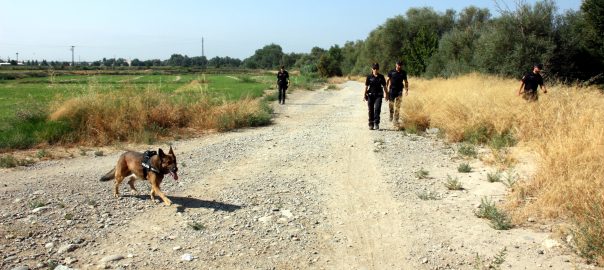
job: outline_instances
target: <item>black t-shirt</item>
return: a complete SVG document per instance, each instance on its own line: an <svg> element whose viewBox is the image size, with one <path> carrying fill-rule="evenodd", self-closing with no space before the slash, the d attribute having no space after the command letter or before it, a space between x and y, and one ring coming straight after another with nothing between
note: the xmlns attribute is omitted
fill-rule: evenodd
<svg viewBox="0 0 604 270"><path fill-rule="evenodd" d="M289 76L288 72L284 70L283 72L279 71L277 74L277 83L280 85L287 85L289 77Z"/></svg>
<svg viewBox="0 0 604 270"><path fill-rule="evenodd" d="M401 93L404 86L403 83L407 79L407 75L406 71L402 70L399 71L401 72L397 72L395 68L388 73L388 77L390 80L390 90Z"/></svg>
<svg viewBox="0 0 604 270"><path fill-rule="evenodd" d="M524 88L525 92L533 92L537 91L539 85L543 86L543 79L541 75L537 73L532 72L528 72L522 79L522 82L524 82Z"/></svg>
<svg viewBox="0 0 604 270"><path fill-rule="evenodd" d="M370 95L374 95L379 97L383 97L383 91L382 87L386 88L386 82L385 77L381 74L376 75L378 76L371 74L367 76L365 86L369 86L368 93Z"/></svg>

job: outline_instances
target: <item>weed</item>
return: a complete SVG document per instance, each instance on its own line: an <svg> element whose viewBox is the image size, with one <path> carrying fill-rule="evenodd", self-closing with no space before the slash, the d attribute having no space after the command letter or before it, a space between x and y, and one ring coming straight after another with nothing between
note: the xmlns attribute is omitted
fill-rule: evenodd
<svg viewBox="0 0 604 270"><path fill-rule="evenodd" d="M429 172L425 170L422 167L421 169L416 172L415 171L415 176L419 179L424 179L428 178Z"/></svg>
<svg viewBox="0 0 604 270"><path fill-rule="evenodd" d="M458 167L458 169L457 167L458 172L465 173L470 173L472 171L472 167L467 163L461 163Z"/></svg>
<svg viewBox="0 0 604 270"><path fill-rule="evenodd" d="M494 202L490 201L487 197L482 197L480 205L478 211L475 211L475 214L477 217L487 219L491 221L491 225L494 229L499 230L506 230L512 228L511 219L507 215L507 214L501 211L496 207Z"/></svg>
<svg viewBox="0 0 604 270"><path fill-rule="evenodd" d="M80 149L79 155L80 154L82 156L86 156L87 155L87 151L84 149Z"/></svg>
<svg viewBox="0 0 604 270"><path fill-rule="evenodd" d="M483 260L480 255L476 254L474 261L474 269L480 270L484 270L491 269L497 270L501 269L501 265L505 262L505 258L507 254L507 248L504 247L504 248L497 253L493 258L494 259L489 259Z"/></svg>
<svg viewBox="0 0 604 270"><path fill-rule="evenodd" d="M519 177L517 173L510 169L505 173L503 177L502 182L507 188L512 188L517 182Z"/></svg>
<svg viewBox="0 0 604 270"><path fill-rule="evenodd" d="M463 144L460 144L458 149L457 151L459 155L469 157L475 158L477 157L477 153L474 145L465 143L461 143Z"/></svg>
<svg viewBox="0 0 604 270"><path fill-rule="evenodd" d="M417 192L416 195L422 200L438 200L439 198L437 194L433 192L429 191L420 191L422 192Z"/></svg>
<svg viewBox="0 0 604 270"><path fill-rule="evenodd" d="M47 203L37 200L35 200L29 203L29 207L30 209L34 209L45 206L46 204L47 206Z"/></svg>
<svg viewBox="0 0 604 270"><path fill-rule="evenodd" d="M50 157L50 153L44 149L39 150L36 154L36 157L40 159L46 157Z"/></svg>
<svg viewBox="0 0 604 270"><path fill-rule="evenodd" d="M575 223L575 227L571 231L574 243L582 256L586 257L589 261L603 263L604 261L602 254L604 254L604 211L602 202L596 199L591 202L592 203L588 206L589 212L582 214L575 214L572 221Z"/></svg>
<svg viewBox="0 0 604 270"><path fill-rule="evenodd" d="M492 173L487 173L487 181L491 183L497 182L501 182L501 173L499 172L496 172Z"/></svg>
<svg viewBox="0 0 604 270"><path fill-rule="evenodd" d="M98 150L94 152L94 156L100 157L98 156L104 156L104 152L102 150Z"/></svg>
<svg viewBox="0 0 604 270"><path fill-rule="evenodd" d="M462 190L464 189L461 182L459 181L457 177L456 178L452 178L452 177L448 175L447 178L447 180L444 185L449 190Z"/></svg>
<svg viewBox="0 0 604 270"><path fill-rule="evenodd" d="M74 215L71 213L67 213L64 215L64 219L68 220L72 220L74 219Z"/></svg>
<svg viewBox="0 0 604 270"><path fill-rule="evenodd" d="M84 202L87 205L92 206L96 206L97 204L98 203L94 200L90 198L86 198Z"/></svg>
<svg viewBox="0 0 604 270"><path fill-rule="evenodd" d="M333 84L329 84L326 89L329 90L337 90L338 88L337 86Z"/></svg>
<svg viewBox="0 0 604 270"><path fill-rule="evenodd" d="M469 128L463 132L463 140L472 144L483 144L489 141L494 128L491 124L487 123L481 123L477 125Z"/></svg>
<svg viewBox="0 0 604 270"><path fill-rule="evenodd" d="M183 168L186 168L187 164L185 162L181 162L180 166Z"/></svg>
<svg viewBox="0 0 604 270"><path fill-rule="evenodd" d="M511 147L515 145L516 145L517 141L513 135L510 131L506 131L492 137L489 142L490 147L494 149L498 150L502 149L506 147Z"/></svg>
<svg viewBox="0 0 604 270"><path fill-rule="evenodd" d="M0 157L0 167L5 168L12 168L18 166L18 160L13 156L11 155L8 155Z"/></svg>
<svg viewBox="0 0 604 270"><path fill-rule="evenodd" d="M195 221L192 222L190 222L189 221L188 226L191 228L196 231L204 230L205 228L205 226L204 225L199 223Z"/></svg>

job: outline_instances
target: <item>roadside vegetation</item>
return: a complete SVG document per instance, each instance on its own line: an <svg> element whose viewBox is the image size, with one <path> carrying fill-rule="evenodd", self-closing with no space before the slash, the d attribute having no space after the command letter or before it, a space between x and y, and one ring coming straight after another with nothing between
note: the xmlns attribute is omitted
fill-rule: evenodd
<svg viewBox="0 0 604 270"><path fill-rule="evenodd" d="M420 126L412 121L428 121L430 127L438 127L449 141L463 143L458 151L465 156L476 156L473 145L481 145L490 149L491 156L499 156L500 163L494 164L507 171L504 175L489 175L489 181L504 183L511 192L506 206L515 224L522 224L529 217L539 217L544 220L562 219L575 225L572 233L582 254L587 257L602 260L604 255L604 182L602 177L604 173L604 110L604 96L598 88L558 84L548 86L549 92L541 95L538 102L528 103L516 95L518 80L475 74L455 78L426 80L414 77L415 92L405 101L404 112L405 125ZM513 171L511 159L505 148L517 145L537 153L539 167L533 178L521 180Z"/></svg>
<svg viewBox="0 0 604 270"><path fill-rule="evenodd" d="M49 77L41 77L17 79L0 83L0 117L3 121L0 125L0 150L25 149L40 145L103 145L119 142L141 142L148 143L162 139L168 139L189 134L196 131L213 130L225 131L241 127L266 125L271 119L271 110L267 103L272 95L264 92L272 87L272 76L268 75L161 75L143 75L104 75L96 76L76 75L58 76L51 81ZM18 163L7 156L3 162L7 167Z"/></svg>

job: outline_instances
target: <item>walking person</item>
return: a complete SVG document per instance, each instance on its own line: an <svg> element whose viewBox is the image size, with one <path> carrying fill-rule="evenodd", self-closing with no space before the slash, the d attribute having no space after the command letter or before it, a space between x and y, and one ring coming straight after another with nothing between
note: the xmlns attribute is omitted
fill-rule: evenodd
<svg viewBox="0 0 604 270"><path fill-rule="evenodd" d="M281 66L279 71L277 74L277 83L279 94L279 104L285 104L286 95L286 91L289 85L289 73L285 70L284 66Z"/></svg>
<svg viewBox="0 0 604 270"><path fill-rule="evenodd" d="M547 90L544 84L543 79L540 73L543 68L543 64L534 64L532 72L528 72L521 80L521 85L518 91L518 95L522 95L524 99L530 102L538 101L538 86L541 86L544 94L546 94Z"/></svg>
<svg viewBox="0 0 604 270"><path fill-rule="evenodd" d="M405 96L407 96L409 91L409 84L407 79L407 75L406 71L402 69L403 63L402 61L397 61L395 68L388 73L387 85L387 89L389 89L389 119L392 123L393 120L396 125L399 121L402 100L403 88L405 89Z"/></svg>
<svg viewBox="0 0 604 270"><path fill-rule="evenodd" d="M379 64L375 62L372 66L372 74L368 75L366 79L364 95L364 100L367 101L368 107L369 122L368 123L370 130L379 130L381 108L382 102L382 98L386 97L388 100L388 94L386 86L386 81L383 75L379 73Z"/></svg>

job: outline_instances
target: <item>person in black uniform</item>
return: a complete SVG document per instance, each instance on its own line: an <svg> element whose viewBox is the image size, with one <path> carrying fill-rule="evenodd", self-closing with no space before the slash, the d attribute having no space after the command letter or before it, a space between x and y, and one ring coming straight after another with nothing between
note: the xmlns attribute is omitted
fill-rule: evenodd
<svg viewBox="0 0 604 270"><path fill-rule="evenodd" d="M387 89L389 89L389 120L398 123L399 119L400 112L402 100L403 88L404 86L405 92L405 96L409 95L408 94L409 88L409 84L407 79L407 75L406 71L402 69L403 61L397 61L395 68L388 73L387 85Z"/></svg>
<svg viewBox="0 0 604 270"><path fill-rule="evenodd" d="M277 84L279 92L279 104L283 104L285 103L286 95L286 91L289 85L289 75L287 71L285 70L284 66L281 66L279 71L277 74Z"/></svg>
<svg viewBox="0 0 604 270"><path fill-rule="evenodd" d="M522 79L520 88L517 95L522 95L523 98L528 101L538 101L538 86L541 86L544 94L548 92L544 84L543 79L540 73L543 68L543 64L534 64L532 72L528 72Z"/></svg>
<svg viewBox="0 0 604 270"><path fill-rule="evenodd" d="M367 101L368 107L369 122L368 123L370 130L378 130L379 128L382 99L384 97L388 98L388 94L386 86L386 81L383 75L379 73L379 64L375 62L372 66L372 74L368 75L366 79L364 95L364 100Z"/></svg>

